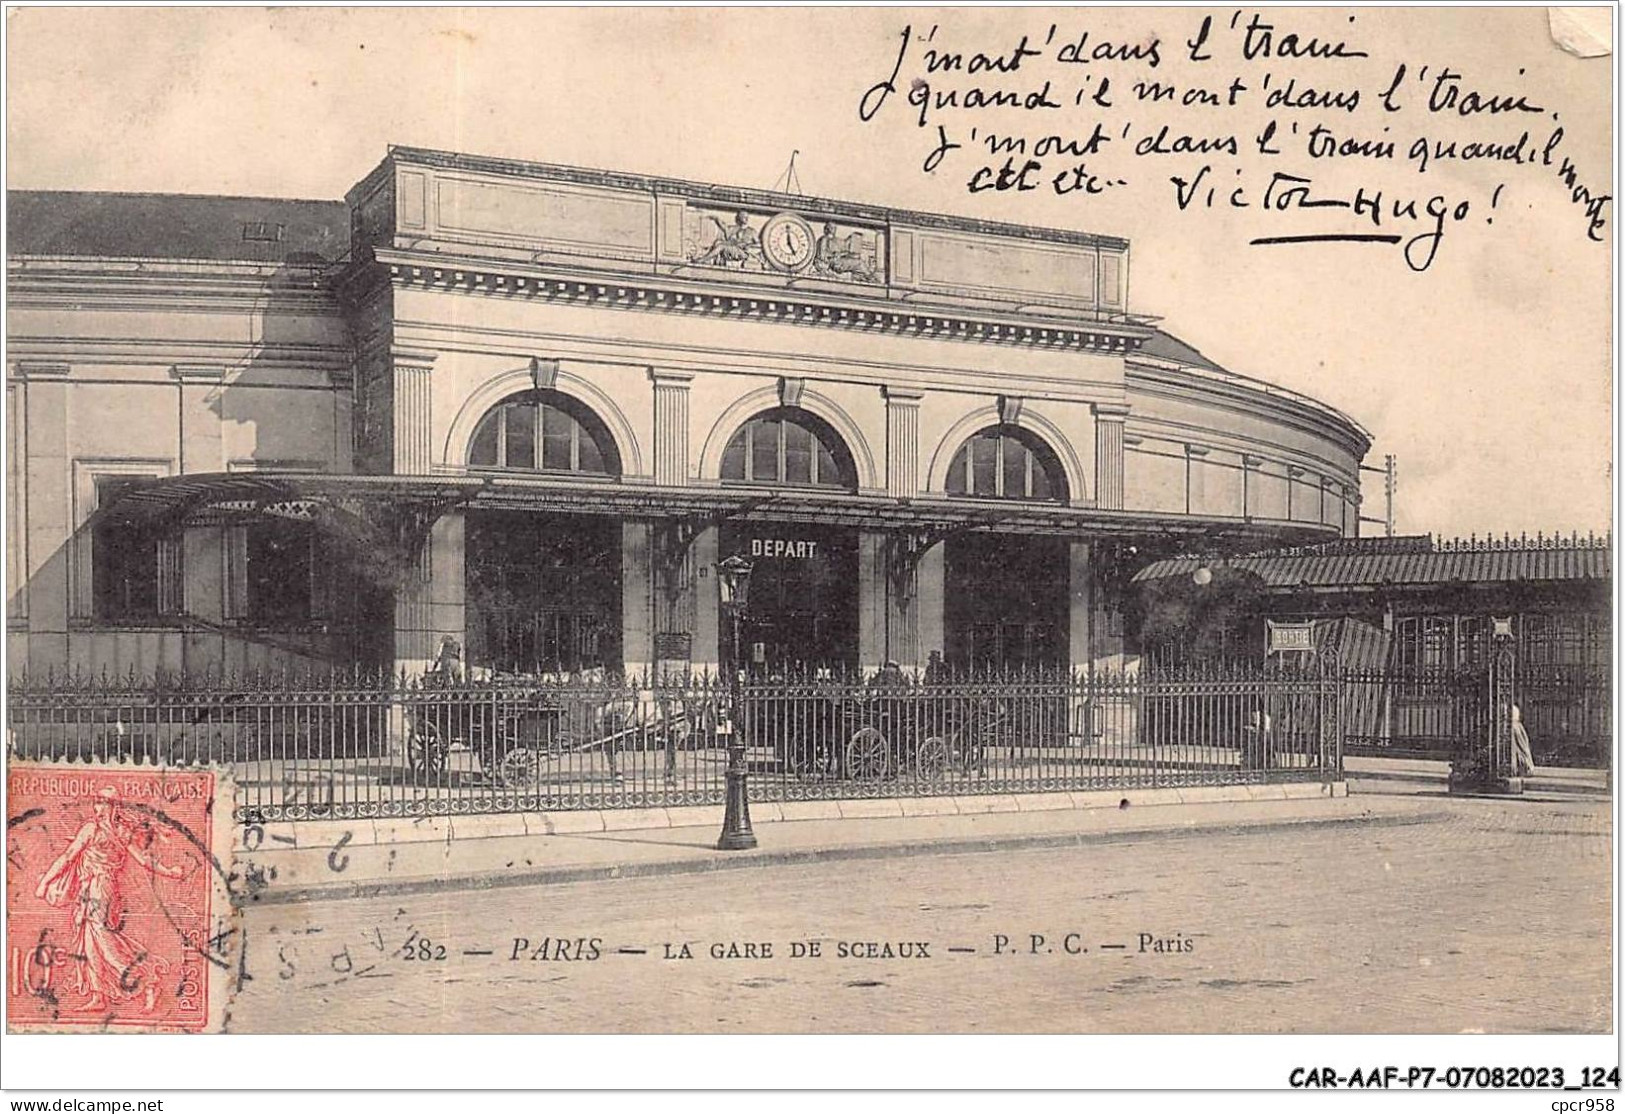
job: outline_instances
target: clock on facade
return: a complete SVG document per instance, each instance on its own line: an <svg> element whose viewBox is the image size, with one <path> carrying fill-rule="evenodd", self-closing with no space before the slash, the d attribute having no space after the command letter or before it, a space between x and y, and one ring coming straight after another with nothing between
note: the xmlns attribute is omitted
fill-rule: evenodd
<svg viewBox="0 0 1625 1114"><path fill-rule="evenodd" d="M792 213L781 213L769 219L763 226L760 236L760 241L764 257L775 268L786 271L795 271L803 268L812 260L815 250L815 240L812 228L806 220Z"/></svg>

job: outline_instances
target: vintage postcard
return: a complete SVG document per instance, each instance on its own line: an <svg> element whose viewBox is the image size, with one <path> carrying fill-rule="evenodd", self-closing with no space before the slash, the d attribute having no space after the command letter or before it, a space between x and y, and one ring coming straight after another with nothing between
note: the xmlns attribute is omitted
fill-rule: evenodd
<svg viewBox="0 0 1625 1114"><path fill-rule="evenodd" d="M411 1034L1575 1035L1564 1056L1372 1058L1210 1063L1211 1083L1343 1090L1388 1061L1411 1089L1613 1087L1613 530L1614 10L1606 8L31 8L8 12L6 295L7 1017L12 1030ZM1097 1054L1045 1082L1145 1085L1147 1064ZM384 1083L430 1083L434 1057L401 1056ZM490 1084L533 1085L524 1055L496 1057ZM953 1056L932 1085L970 1082L980 1059Z"/></svg>

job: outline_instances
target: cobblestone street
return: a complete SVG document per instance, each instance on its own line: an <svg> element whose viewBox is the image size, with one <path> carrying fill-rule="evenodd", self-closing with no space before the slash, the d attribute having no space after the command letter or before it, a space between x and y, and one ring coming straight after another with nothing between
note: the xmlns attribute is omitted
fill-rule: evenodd
<svg viewBox="0 0 1625 1114"><path fill-rule="evenodd" d="M1600 1032L1610 1017L1610 814L1606 802L1438 800L1444 819L1399 825L1306 826L1289 832L1167 833L1096 847L911 857L670 877L250 908L246 918L248 982L233 1008L233 1031L288 1032Z"/></svg>

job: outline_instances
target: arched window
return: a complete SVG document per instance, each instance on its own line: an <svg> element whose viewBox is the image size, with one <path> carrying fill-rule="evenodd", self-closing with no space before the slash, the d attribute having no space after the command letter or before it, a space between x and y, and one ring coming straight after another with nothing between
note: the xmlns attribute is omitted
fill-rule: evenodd
<svg viewBox="0 0 1625 1114"><path fill-rule="evenodd" d="M802 409L782 407L758 415L739 428L727 445L722 456L721 477L724 481L761 484L828 487L849 490L856 489L855 467L844 441L828 423Z"/></svg>
<svg viewBox="0 0 1625 1114"><path fill-rule="evenodd" d="M946 490L950 495L1034 501L1066 501L1067 487L1058 458L1049 447L1026 431L1014 426L993 426L976 433L961 446L953 458L946 479Z"/></svg>
<svg viewBox="0 0 1625 1114"><path fill-rule="evenodd" d="M472 468L495 468L618 477L621 470L620 458L606 426L589 408L572 398L555 391L537 390L515 395L498 404L482 418L471 441L468 463Z"/></svg>

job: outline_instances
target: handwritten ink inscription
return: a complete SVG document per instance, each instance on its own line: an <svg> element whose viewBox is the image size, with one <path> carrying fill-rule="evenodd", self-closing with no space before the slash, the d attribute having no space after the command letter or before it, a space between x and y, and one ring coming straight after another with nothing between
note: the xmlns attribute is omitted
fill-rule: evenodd
<svg viewBox="0 0 1625 1114"><path fill-rule="evenodd" d="M1449 243L1470 232L1489 232L1510 204L1564 207L1575 212L1578 236L1603 244L1613 215L1605 168L1584 166L1555 105L1532 89L1526 69L1473 57L1471 66L1450 58L1406 58L1368 46L1363 14L1234 11L1224 15L1157 12L1162 31L1126 37L1058 21L998 32L991 42L943 23L905 26L882 55L887 69L857 97L857 114L864 124L900 126L923 137L921 171L953 177L972 195L1051 194L1080 202L1127 190L1190 220L1203 213L1232 217L1251 245L1357 244L1387 247L1413 272L1429 271Z"/></svg>

